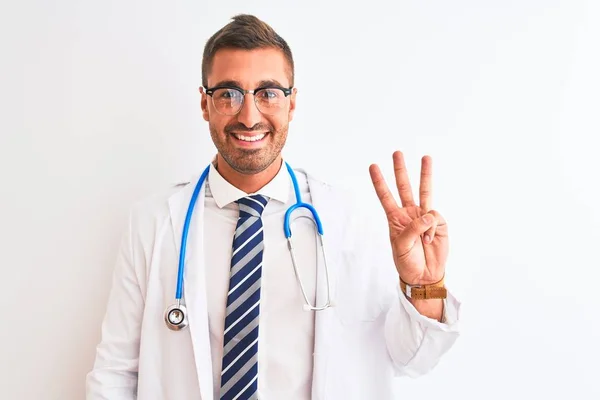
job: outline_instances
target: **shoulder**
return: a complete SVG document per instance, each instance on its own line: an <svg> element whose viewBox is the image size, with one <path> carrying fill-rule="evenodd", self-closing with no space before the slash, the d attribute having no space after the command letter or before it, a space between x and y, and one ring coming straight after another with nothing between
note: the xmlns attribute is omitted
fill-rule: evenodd
<svg viewBox="0 0 600 400"><path fill-rule="evenodd" d="M187 192L191 192L195 183L199 177L194 175L186 179L179 180L166 184L162 187L141 197L134 201L130 208L131 217L136 220L146 220L151 219L153 220L162 219L168 216L170 211L170 203L172 199L182 196Z"/></svg>
<svg viewBox="0 0 600 400"><path fill-rule="evenodd" d="M339 188L327 182L313 172L301 167L297 168L293 168L295 175L300 178L307 181L311 188L315 187L321 189L329 191L335 191L339 190Z"/></svg>
<svg viewBox="0 0 600 400"><path fill-rule="evenodd" d="M294 168L294 172L300 177L300 176L307 181L312 195L320 200L335 206L333 207L339 211L347 213L358 208L356 197L349 188L333 184L323 179L315 173L304 168Z"/></svg>
<svg viewBox="0 0 600 400"><path fill-rule="evenodd" d="M295 172L306 177L311 191L318 198L319 202L325 204L330 212L344 215L344 221L358 226L361 230L375 223L378 225L388 226L385 223L386 219L378 199L372 187L372 183L368 180L353 183L350 185L343 185L330 183L323 179L315 172L302 168L294 168Z"/></svg>
<svg viewBox="0 0 600 400"><path fill-rule="evenodd" d="M293 168L295 173L298 178L307 182L311 191L317 190L320 193L324 193L330 196L334 196L338 195L342 190L338 187L324 180L315 173L304 168Z"/></svg>

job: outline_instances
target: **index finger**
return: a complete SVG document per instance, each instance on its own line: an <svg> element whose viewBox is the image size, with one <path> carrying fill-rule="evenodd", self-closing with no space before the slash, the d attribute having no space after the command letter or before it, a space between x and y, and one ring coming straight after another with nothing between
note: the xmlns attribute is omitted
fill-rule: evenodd
<svg viewBox="0 0 600 400"><path fill-rule="evenodd" d="M397 209L397 204L391 193L379 168L376 164L372 164L369 169L370 174L376 193L384 209L386 216L392 212Z"/></svg>

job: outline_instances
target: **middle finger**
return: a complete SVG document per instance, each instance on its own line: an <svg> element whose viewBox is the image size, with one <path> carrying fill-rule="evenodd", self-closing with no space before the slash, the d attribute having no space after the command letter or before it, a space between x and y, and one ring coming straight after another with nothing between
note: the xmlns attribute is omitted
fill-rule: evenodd
<svg viewBox="0 0 600 400"><path fill-rule="evenodd" d="M425 156L422 158L421 173L421 179L419 191L420 205L421 210L425 213L429 211L432 206L432 161L430 156Z"/></svg>
<svg viewBox="0 0 600 400"><path fill-rule="evenodd" d="M396 184L399 194L401 202L403 207L409 207L415 205L412 191L407 172L405 165L404 158L402 152L396 151L393 155L393 159L395 176Z"/></svg>

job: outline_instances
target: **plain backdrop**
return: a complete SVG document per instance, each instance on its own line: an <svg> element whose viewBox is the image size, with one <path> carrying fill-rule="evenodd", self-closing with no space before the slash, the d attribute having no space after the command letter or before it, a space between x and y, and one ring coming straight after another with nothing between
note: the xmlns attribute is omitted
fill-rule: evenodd
<svg viewBox="0 0 600 400"><path fill-rule="evenodd" d="M304 167L331 184L354 188L376 220L386 223L368 175L368 165L378 162L393 188L392 151L404 150L415 192L418 186L421 155L432 155L434 166L433 206L449 221L451 250L447 268L448 284L462 302L462 336L436 369L423 378L398 380L399 399L531 399L600 398L600 302L598 298L600 201L598 148L600 97L600 5L598 1L550 0L508 0L291 2L110 0L100 2L28 0L2 3L0 11L0 191L0 399L43 400L83 399L85 374L91 369L120 236L132 203L192 175L205 166L216 152L198 106L202 49L208 37L238 13L253 13L273 26L290 44L296 60L297 111L284 156L293 166Z"/></svg>

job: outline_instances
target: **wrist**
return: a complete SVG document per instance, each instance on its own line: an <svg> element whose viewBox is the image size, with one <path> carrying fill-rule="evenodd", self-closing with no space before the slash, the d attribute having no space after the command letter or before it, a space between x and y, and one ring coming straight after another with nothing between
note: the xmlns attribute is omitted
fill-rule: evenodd
<svg viewBox="0 0 600 400"><path fill-rule="evenodd" d="M400 285L402 293L409 299L416 301L439 299L445 299L447 296L447 292L444 281L444 277L435 282L425 283L419 282L421 283L411 284L405 281L400 276Z"/></svg>
<svg viewBox="0 0 600 400"><path fill-rule="evenodd" d="M419 313L424 316L442 322L443 317L444 313L444 299L438 299L416 300L408 298L408 300Z"/></svg>
<svg viewBox="0 0 600 400"><path fill-rule="evenodd" d="M422 276L424 275L416 276L403 276L399 274L400 281L412 286L421 286L432 285L437 284L444 281L445 273L440 276Z"/></svg>

